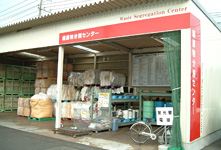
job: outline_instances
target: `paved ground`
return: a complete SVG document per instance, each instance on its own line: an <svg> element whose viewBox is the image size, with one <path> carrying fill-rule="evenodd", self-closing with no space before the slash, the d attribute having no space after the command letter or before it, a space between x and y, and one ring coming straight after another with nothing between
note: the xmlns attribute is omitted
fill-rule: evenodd
<svg viewBox="0 0 221 150"><path fill-rule="evenodd" d="M89 146L111 150L158 150L158 144L159 144L157 140L153 141L149 140L145 144L139 145L132 141L130 137L129 127L124 127L119 129L119 131L114 132L104 131L97 134L93 133L92 135L88 136L82 136L75 138L71 136L64 134L55 134L51 131L54 129L55 123L54 121L47 121L41 122L29 120L26 118L17 116L16 112L5 112L0 114L0 126L2 126L0 129L0 150L15 150L13 149L20 150L31 150L29 149L35 150L34 147L40 150L57 150L82 149L86 150L92 147L86 147ZM221 150L221 139L204 148L203 150ZM69 121L65 121L64 124L65 127L72 126L73 122ZM20 133L19 135L14 133ZM10 147L4 147L8 145ZM84 144L83 146L80 144Z"/></svg>
<svg viewBox="0 0 221 150"><path fill-rule="evenodd" d="M54 121L45 121L41 122L29 120L26 118L17 116L16 112L2 112L4 113L0 113L0 126L2 126L19 130L27 132L41 135L58 139L70 142L82 144L109 150L147 150L145 149L152 150L157 150L158 148L158 142L157 140L153 141L150 140L146 142L147 143L141 145L137 144L131 140L130 135L130 129L129 131L130 126L126 127L122 127L117 131L113 132L115 131L108 132L110 131L99 132L98 134L94 133L92 135L80 136L76 138L73 138L72 136L64 134L55 134L51 131L54 129L55 123ZM65 127L69 127L73 125L73 122L69 121L65 121L64 124ZM0 137L1 135L1 130L0 132Z"/></svg>
<svg viewBox="0 0 221 150"><path fill-rule="evenodd" d="M101 150L100 148L96 148L94 147L88 146L81 144L70 142L49 137L31 133L26 132L14 129L1 126L0 127L0 134L1 132L0 139L0 149L3 150L49 150Z"/></svg>
<svg viewBox="0 0 221 150"><path fill-rule="evenodd" d="M221 150L221 139L219 140L204 148L201 150Z"/></svg>

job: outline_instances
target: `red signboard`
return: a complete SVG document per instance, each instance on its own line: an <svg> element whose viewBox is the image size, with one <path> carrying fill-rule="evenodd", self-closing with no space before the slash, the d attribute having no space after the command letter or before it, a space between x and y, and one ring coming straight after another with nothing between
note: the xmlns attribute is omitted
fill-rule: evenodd
<svg viewBox="0 0 221 150"><path fill-rule="evenodd" d="M184 14L174 15L142 20L136 21L123 23L104 26L86 29L68 32L62 33L60 33L59 38L59 44L64 44L81 42L86 41L105 39L112 38L128 36L144 34L158 32L177 30L188 28L190 28L190 13L186 13Z"/></svg>
<svg viewBox="0 0 221 150"><path fill-rule="evenodd" d="M200 117L201 107L200 109L201 103L200 105L201 101L201 37L200 20L195 17L196 16L191 15L191 40L191 106L190 125L190 141L192 141L200 137Z"/></svg>

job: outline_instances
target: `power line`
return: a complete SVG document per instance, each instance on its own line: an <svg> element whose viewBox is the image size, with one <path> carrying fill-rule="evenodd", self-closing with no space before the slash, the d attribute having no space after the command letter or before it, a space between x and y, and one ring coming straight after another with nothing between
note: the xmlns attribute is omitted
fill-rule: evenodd
<svg viewBox="0 0 221 150"><path fill-rule="evenodd" d="M85 2L90 2L88 0L84 0L75 2L72 1L74 0L66 0L64 1L59 1L51 3L45 3L45 5L53 5L58 3L59 4L63 3L66 2L64 3L68 2L72 2L73 4ZM89 0L91 1L93 0Z"/></svg>
<svg viewBox="0 0 221 150"><path fill-rule="evenodd" d="M14 3L14 1L10 1L10 2L1 3L1 6L7 5L13 3Z"/></svg>
<svg viewBox="0 0 221 150"><path fill-rule="evenodd" d="M8 25L11 24L12 22L17 23L14 21L21 19L22 18L26 18L24 17L30 16L30 15L35 13L39 11L37 10L33 12L28 14L29 15L23 16L21 17L9 22L2 24L1 27L5 26L7 23ZM34 16L32 17L31 17L28 19L32 18L36 17ZM23 19L25 20L21 20L23 21L27 20L27 19ZM36 16L37 16L37 15L36 14Z"/></svg>
<svg viewBox="0 0 221 150"><path fill-rule="evenodd" d="M44 6L48 8L61 6L62 4L62 6L65 5L72 5L68 7L80 6L88 4L92 2L92 0L90 1L86 1L88 0L73 2L74 1L70 1L66 0L68 1L63 1L51 3L47 3L43 5L46 5ZM85 3L86 2L88 3Z"/></svg>
<svg viewBox="0 0 221 150"><path fill-rule="evenodd" d="M12 6L2 11L0 11L0 13L8 10L15 7L16 6L20 5L21 4L27 0L25 0L23 1L18 4Z"/></svg>
<svg viewBox="0 0 221 150"><path fill-rule="evenodd" d="M21 11L15 14L13 14L10 16L8 16L5 18L0 19L1 21L4 20L15 17L21 14L26 13L27 13L27 11L32 9L38 6L36 5L31 7Z"/></svg>
<svg viewBox="0 0 221 150"><path fill-rule="evenodd" d="M6 16L11 13L17 11L22 8L25 6L21 6L22 7L17 8L17 9L7 13L8 14L2 15L0 16ZM24 5L27 6L33 4L33 2L30 3L26 5ZM38 0L34 0L36 1ZM36 4L35 5L36 7Z"/></svg>

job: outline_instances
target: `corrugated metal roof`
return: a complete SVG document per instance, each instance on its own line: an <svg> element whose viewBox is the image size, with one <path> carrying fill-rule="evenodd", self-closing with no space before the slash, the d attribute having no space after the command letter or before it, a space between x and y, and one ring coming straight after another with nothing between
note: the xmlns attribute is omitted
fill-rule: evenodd
<svg viewBox="0 0 221 150"><path fill-rule="evenodd" d="M53 14L49 14L44 16L33 18L26 20L0 28L0 34L4 34L10 32L23 30L28 29L32 27L41 25L57 21L65 20L66 19L78 17L87 15L97 13L108 11L121 8L127 7L135 5L139 5L145 3L147 3L155 1L155 0L104 0L97 3L93 3L89 5L85 5L70 9L59 12L57 12Z"/></svg>

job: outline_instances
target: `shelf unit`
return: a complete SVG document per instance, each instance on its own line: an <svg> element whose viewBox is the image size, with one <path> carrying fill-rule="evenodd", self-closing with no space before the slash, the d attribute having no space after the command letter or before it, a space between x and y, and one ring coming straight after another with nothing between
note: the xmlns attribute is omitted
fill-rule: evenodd
<svg viewBox="0 0 221 150"><path fill-rule="evenodd" d="M139 116L141 121L143 114L142 116L143 108L143 106L142 108L143 104L143 96L148 96L150 101L151 99L151 97L172 97L172 93L152 93L151 91L147 92L143 92L143 90L140 90L139 97L139 102L140 100L139 107L140 108L139 111L140 109L139 114L140 112ZM153 124L157 124L155 123L150 123Z"/></svg>
<svg viewBox="0 0 221 150"><path fill-rule="evenodd" d="M112 99L112 90L110 90L109 95L109 104L111 118L112 118L111 107L110 107L112 104L113 103L128 103L135 102L140 104L140 100L141 99ZM119 126L125 126L134 124L136 121L130 121L132 122L119 123ZM139 106L139 121L141 119L140 114L141 112L140 105Z"/></svg>
<svg viewBox="0 0 221 150"><path fill-rule="evenodd" d="M127 103L136 102L140 103L140 100L142 99L112 99L112 89L110 89L108 95L109 93L109 107L107 108L108 110L109 115L111 123L112 126L112 103ZM93 113L94 109L93 105L95 100L94 95L94 91L92 88L92 96L91 115L92 113L91 118L91 122L93 122ZM134 124L137 121L130 121L132 122L119 123L119 126L125 126ZM140 114L141 113L141 109L139 109L139 113ZM141 116L139 115L139 120L140 118L141 120ZM111 129L112 128L108 129L111 130Z"/></svg>

